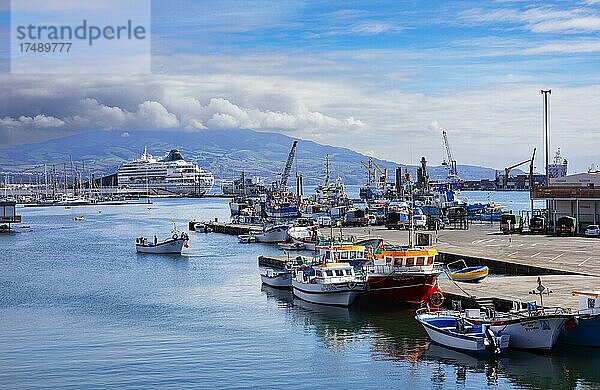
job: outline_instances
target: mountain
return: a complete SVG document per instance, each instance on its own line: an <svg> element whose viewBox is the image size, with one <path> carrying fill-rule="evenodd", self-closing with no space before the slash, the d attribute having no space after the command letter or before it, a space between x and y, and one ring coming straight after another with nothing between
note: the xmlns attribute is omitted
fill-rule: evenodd
<svg viewBox="0 0 600 390"><path fill-rule="evenodd" d="M236 130L168 131L134 130L125 132L109 131L93 131L34 144L21 145L1 150L0 155L0 170L5 171L42 170L45 163L50 169L54 163L56 170L63 169L63 164L70 165L70 158L79 168L84 162L86 171L98 174L111 174L125 161L138 158L146 146L148 153L160 156L174 148L179 149L186 160L197 162L200 166L213 172L218 179L230 179L237 177L242 170L249 175L265 177L270 181L274 181L282 170L294 139L283 134L234 129ZM331 177L343 177L345 184L363 184L366 179L366 173L359 162L369 160L366 156L346 148L324 145L311 141L299 140L293 173L297 169L305 178L305 183L312 184L323 180L325 155L329 156ZM457 169L464 180L494 179L495 169L460 164ZM388 180L393 181L396 166L406 167L414 178L416 167L378 159L373 159L383 168L388 168ZM433 179L446 177L446 168L439 166L429 168L429 176Z"/></svg>

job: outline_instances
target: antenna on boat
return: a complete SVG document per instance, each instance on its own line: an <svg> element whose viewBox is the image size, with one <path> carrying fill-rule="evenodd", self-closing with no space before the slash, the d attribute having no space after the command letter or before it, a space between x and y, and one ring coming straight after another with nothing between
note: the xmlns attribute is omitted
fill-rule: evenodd
<svg viewBox="0 0 600 390"><path fill-rule="evenodd" d="M553 292L553 291L547 288L543 285L540 277L538 276L537 282L538 286L533 290L529 291L529 294L539 294L540 298L540 304L542 311L544 310L543 299L543 294L548 295Z"/></svg>

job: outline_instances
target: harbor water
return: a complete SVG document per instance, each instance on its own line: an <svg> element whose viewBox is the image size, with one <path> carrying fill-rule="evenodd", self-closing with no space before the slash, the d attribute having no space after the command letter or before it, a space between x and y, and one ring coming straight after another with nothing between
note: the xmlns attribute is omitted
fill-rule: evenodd
<svg viewBox="0 0 600 390"><path fill-rule="evenodd" d="M600 388L599 350L558 347L550 356L514 351L497 360L479 359L431 344L425 332L415 320L413 310L381 310L329 308L295 300L290 293L261 286L256 256L279 253L277 247L263 244L240 244L235 236L191 232L190 245L183 256L136 254L134 243L138 236L166 238L174 224L182 231L190 220L229 219L228 199L204 199L157 199L150 205L19 208L25 227L0 237L0 388L250 388L304 389L309 388L497 388ZM528 193L511 193L527 199ZM83 215L84 221L72 220Z"/></svg>

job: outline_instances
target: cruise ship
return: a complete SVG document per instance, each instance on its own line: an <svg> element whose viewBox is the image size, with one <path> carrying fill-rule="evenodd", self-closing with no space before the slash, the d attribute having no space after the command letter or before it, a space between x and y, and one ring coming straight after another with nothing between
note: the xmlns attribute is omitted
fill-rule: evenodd
<svg viewBox="0 0 600 390"><path fill-rule="evenodd" d="M151 194L170 194L194 196L203 196L213 188L214 178L212 173L201 168L197 165L186 161L178 150L172 149L164 158L156 158L148 154L145 148L141 158L124 164L117 170L117 179L119 188L146 191Z"/></svg>

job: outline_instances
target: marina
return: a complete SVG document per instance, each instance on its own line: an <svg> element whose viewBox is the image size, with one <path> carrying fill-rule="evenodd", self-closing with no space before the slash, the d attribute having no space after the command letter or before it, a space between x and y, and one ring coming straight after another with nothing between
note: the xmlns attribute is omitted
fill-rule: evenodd
<svg viewBox="0 0 600 390"><path fill-rule="evenodd" d="M120 336L108 330L133 325L133 332L144 340L166 343L174 347L165 357L178 350L191 354L188 362L202 372L209 368L214 374L206 375L171 368L171 372L194 383L224 383L220 377L229 367L239 367L240 359L252 370L243 372L256 383L261 383L257 369L272 357L281 365L280 348L267 347L275 340L285 344L288 350L284 364L297 365L288 348L302 355L306 353L304 343L289 342L298 332L319 345L315 355L327 362L330 356L350 348L376 358L367 365L382 372L398 370L396 364L417 365L423 372L412 379L425 386L431 379L432 362L451 377L457 368L464 370L472 383L486 382L492 378L500 383L519 383L523 378L520 363L560 365L564 371L582 364L576 354L558 344L549 358L509 351L505 354L491 377L477 367L488 364L430 343L425 332L414 319L414 309L372 310L360 305L349 309L314 304L294 297L292 291L262 287L256 260L260 255L272 267L290 260L301 264L313 258L310 252L295 251L282 255L277 245L257 243L248 245L239 244L235 235L214 233L189 235L189 248L184 248L180 259L162 255L136 255L129 238L143 234L149 237L174 222L179 226L187 226L192 216L197 220L225 220L229 212L226 199L159 199L149 208L144 205L122 205L99 207L55 208L17 208L27 222L36 221L30 230L6 236L10 248L5 261L7 272L2 277L4 281L22 278L21 273L26 272L30 281L27 286L13 283L8 297L23 297L18 301L4 299L4 307L12 307L15 312L14 322L3 321L2 343L8 346L0 355L0 360L31 362L32 355L17 353L25 334L43 338L50 332L77 346L72 356L84 356L95 345L118 342ZM460 285L471 295L504 299L533 299L528 293L536 277L516 276L492 276L477 284ZM544 299L548 304L576 308L577 299L570 295L570 287L593 288L594 276L542 276L544 282L554 292ZM30 306L40 299L34 290L47 291L44 300L60 307L63 319L80 324L80 332L87 332L89 341L83 344L77 341L78 332L53 326L43 307ZM235 340L235 346L261 350L261 354L222 356L230 347L220 339L207 344L206 332L214 334L216 326ZM367 237L387 235L386 239L401 244L407 236L407 231L344 227L344 233ZM39 244L50 257L33 256L29 261L37 270L26 271L18 267L20 247ZM481 238L476 237L467 242L465 230L438 231L439 246L465 245ZM29 364L29 370L16 370L11 377L33 384L40 378L48 379L41 367ZM125 381L132 377L129 371L116 370L109 376L98 375L91 380L96 384ZM126 356L101 346L95 347L97 356L110 356L125 365L138 365ZM440 285L449 302L465 294L441 276ZM467 232L494 237L498 223L491 226L474 224ZM87 296L96 302L107 288L114 291L91 309L81 297L69 302L66 297ZM30 321L26 327L15 327L31 315L42 315L45 332ZM128 341L141 357L152 351L142 342ZM555 370L543 371L535 370L552 383L562 383ZM59 368L71 358L53 355L53 363L49 368ZM81 228L68 223L73 214L86 217ZM64 375L62 381L75 380L78 370L88 370L89 366L74 366L73 376ZM595 376L577 370L580 380L595 384ZM79 276L63 271L64 276L53 276L56 270L73 269L79 270ZM60 290L56 288L56 277L71 279ZM82 247L95 253L94 258L78 256ZM345 371L355 367L343 351ZM296 386L276 374L274 378L292 389ZM102 276L89 285L89 272L97 275L100 269ZM198 323L199 314L208 310L213 326L206 317ZM349 376L359 383L365 378L347 371ZM53 249L53 241L61 243L61 253ZM150 364L159 367L166 363L156 359ZM96 367L103 367L101 360L88 363ZM190 357L201 353L206 358L199 360ZM250 321L249 311L260 314ZM143 221L144 231L138 230L139 221ZM167 319L177 315L177 324ZM567 237L553 238L561 241L573 239ZM127 287L117 280L128 280ZM57 234L65 239L52 240ZM37 241L43 238L47 243L43 245ZM228 299L235 292L237 300ZM268 337L269 343L257 341ZM536 236L538 240L552 239ZM33 355L36 347L29 347ZM115 253L121 258L116 262Z"/></svg>

